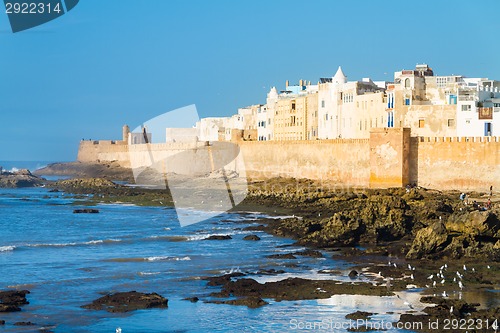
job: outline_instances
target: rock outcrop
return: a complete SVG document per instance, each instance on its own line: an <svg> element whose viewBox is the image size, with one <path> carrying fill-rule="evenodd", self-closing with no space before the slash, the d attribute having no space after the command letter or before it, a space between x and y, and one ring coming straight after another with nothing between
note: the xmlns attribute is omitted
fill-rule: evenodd
<svg viewBox="0 0 500 333"><path fill-rule="evenodd" d="M45 181L44 179L31 174L30 170L24 169L14 172L6 172L4 171L0 173L0 188L12 188L33 187L43 185Z"/></svg>
<svg viewBox="0 0 500 333"><path fill-rule="evenodd" d="M129 292L121 292L107 295L95 300L90 304L82 306L82 308L97 310L105 310L109 312L127 312L141 309L162 308L168 308L168 300L156 293L147 294L134 291Z"/></svg>
<svg viewBox="0 0 500 333"><path fill-rule="evenodd" d="M10 290L6 291L0 291L0 312L14 312L21 311L21 306L29 303L26 298L26 295L30 293L29 291L25 290L20 291L14 290Z"/></svg>

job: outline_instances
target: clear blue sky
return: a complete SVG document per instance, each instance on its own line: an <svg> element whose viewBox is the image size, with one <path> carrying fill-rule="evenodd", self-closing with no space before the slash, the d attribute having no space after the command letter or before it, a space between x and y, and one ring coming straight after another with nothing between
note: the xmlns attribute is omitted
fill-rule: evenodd
<svg viewBox="0 0 500 333"><path fill-rule="evenodd" d="M332 76L340 64L351 81L367 77L380 80L391 80L395 70L412 69L416 63L426 62L440 75L455 74L500 79L500 45L498 41L500 4L499 0L463 1L291 1L259 1L81 0L78 6L62 17L36 28L13 34L1 6L0 19L0 160L75 160L79 139L120 139L122 124L137 125L164 112L195 103L201 116L225 116L235 113L238 107L264 102L270 86L283 88L285 79L295 82L302 78L315 82L320 77Z"/></svg>

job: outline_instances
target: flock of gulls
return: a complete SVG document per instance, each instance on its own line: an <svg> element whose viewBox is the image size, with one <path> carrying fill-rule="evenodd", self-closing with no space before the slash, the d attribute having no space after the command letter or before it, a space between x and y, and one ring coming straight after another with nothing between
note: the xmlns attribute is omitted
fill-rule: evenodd
<svg viewBox="0 0 500 333"><path fill-rule="evenodd" d="M458 297L462 299L462 292L465 287L463 280L465 274L475 274L476 272L475 268L469 268L464 264L461 270L454 272L448 270L448 266L445 262L436 273L431 274L427 277L428 283L424 285L428 289L435 289L441 286L443 286L448 282L457 287ZM414 275L417 268L408 263L407 268L410 274L403 277L405 279L416 280ZM385 280L387 288L390 290L392 277L384 277L380 271L377 276ZM389 261L387 265L390 267L398 268L398 265L394 262ZM439 295L445 298L449 297L449 295L445 290ZM405 300L404 304L413 309L413 305ZM415 285L408 285L407 289L415 288L419 288ZM452 306L449 313L453 313L453 308ZM488 264L486 269L492 269ZM398 294L397 298L401 298ZM436 296L439 294L433 294Z"/></svg>

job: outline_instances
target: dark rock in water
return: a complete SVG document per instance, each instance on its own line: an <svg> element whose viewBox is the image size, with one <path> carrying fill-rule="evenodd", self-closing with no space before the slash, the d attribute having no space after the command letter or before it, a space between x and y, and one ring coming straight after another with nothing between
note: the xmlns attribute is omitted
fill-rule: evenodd
<svg viewBox="0 0 500 333"><path fill-rule="evenodd" d="M5 312L16 312L21 311L21 308L16 305L10 305L0 304L0 313Z"/></svg>
<svg viewBox="0 0 500 333"><path fill-rule="evenodd" d="M14 172L4 172L0 173L0 188L13 188L30 187L39 186L43 184L45 180L36 176L32 175L30 171L25 169Z"/></svg>
<svg viewBox="0 0 500 333"><path fill-rule="evenodd" d="M213 235L211 236L210 236L204 239L207 240L228 240L233 238L229 235Z"/></svg>
<svg viewBox="0 0 500 333"><path fill-rule="evenodd" d="M345 316L346 319L354 320L363 319L369 319L370 317L370 316L374 315L374 313L359 311L355 311L357 312L351 313Z"/></svg>
<svg viewBox="0 0 500 333"><path fill-rule="evenodd" d="M99 210L97 209L76 209L72 212L75 214L92 214L99 213Z"/></svg>
<svg viewBox="0 0 500 333"><path fill-rule="evenodd" d="M185 300L192 302L190 303L195 303L199 301L199 298L197 297L189 297L187 298L182 299Z"/></svg>
<svg viewBox="0 0 500 333"><path fill-rule="evenodd" d="M16 291L18 290L10 290L6 291L0 291L0 312L14 312L22 310L18 307L29 303L26 298L26 295L30 293L28 290Z"/></svg>
<svg viewBox="0 0 500 333"><path fill-rule="evenodd" d="M230 281L223 285L222 291L219 294L213 293L212 296L217 297L227 297L230 295L237 297L250 297L273 298L277 301L288 300L326 299L336 294L349 294L366 295L383 296L392 295L385 286L375 286L370 283L358 283L340 284L336 281L330 280L312 280L297 278L290 278L274 282L268 282L261 284L253 279L243 278L235 281Z"/></svg>
<svg viewBox="0 0 500 333"><path fill-rule="evenodd" d="M238 272L234 272L236 273L231 273L220 276L204 278L209 281L207 284L209 286L218 286L226 284L228 282L230 282L233 277L238 277L245 276L245 274Z"/></svg>
<svg viewBox="0 0 500 333"><path fill-rule="evenodd" d="M269 303L265 301L258 297L245 297L247 298L242 298L234 300L218 301L211 301L208 303L221 304L235 305L242 306L246 306L250 308L256 308L269 304Z"/></svg>
<svg viewBox="0 0 500 333"><path fill-rule="evenodd" d="M49 190L49 193L56 193L61 192L57 189L53 189Z"/></svg>
<svg viewBox="0 0 500 333"><path fill-rule="evenodd" d="M359 275L357 271L355 270L351 270L348 275L351 279L355 278Z"/></svg>
<svg viewBox="0 0 500 333"><path fill-rule="evenodd" d="M0 325L5 325L5 321L4 320L0 320Z"/></svg>
<svg viewBox="0 0 500 333"><path fill-rule="evenodd" d="M34 326L37 324L27 321L29 322L17 322L13 324L16 326Z"/></svg>
<svg viewBox="0 0 500 333"><path fill-rule="evenodd" d="M257 271L256 275L276 275L285 273L285 271L283 270L268 269L264 269Z"/></svg>
<svg viewBox="0 0 500 333"><path fill-rule="evenodd" d="M267 258L276 259L296 259L296 257L291 253L288 253L284 254L275 254L266 256Z"/></svg>
<svg viewBox="0 0 500 333"><path fill-rule="evenodd" d="M322 258L323 256L321 252L316 250L308 249L307 250L295 252L294 255L298 255L303 256L315 258Z"/></svg>
<svg viewBox="0 0 500 333"><path fill-rule="evenodd" d="M248 235L244 237L243 240L254 241L258 241L262 239L256 235Z"/></svg>
<svg viewBox="0 0 500 333"><path fill-rule="evenodd" d="M141 309L160 308L168 308L168 300L156 293L147 294L134 291L129 292L121 292L104 296L94 301L90 304L82 306L82 308L97 310L105 310L109 312L127 312Z"/></svg>
<svg viewBox="0 0 500 333"><path fill-rule="evenodd" d="M399 322L402 323L413 323L417 322L428 323L438 321L442 325L438 328L442 328L443 319L450 320L450 324L453 320L458 321L459 325L463 322L470 323L485 323L487 319L499 318L500 314L500 307L484 309L476 309L480 304L469 304L462 300L446 299L439 297L431 297L433 296L420 298L422 303L432 303L436 305L427 307L422 311L426 314L401 314ZM492 326L487 327L483 326L471 326L470 332L492 332ZM435 326L434 328L427 325L423 325L422 329L417 330L420 332L435 332Z"/></svg>

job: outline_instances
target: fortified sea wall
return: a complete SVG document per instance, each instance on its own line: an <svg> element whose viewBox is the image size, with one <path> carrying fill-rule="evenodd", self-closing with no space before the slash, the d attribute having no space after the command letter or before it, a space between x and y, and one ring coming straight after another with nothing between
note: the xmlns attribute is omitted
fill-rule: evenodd
<svg viewBox="0 0 500 333"><path fill-rule="evenodd" d="M218 150L217 146L208 147L203 143L176 143L129 145L122 141L81 141L77 159L82 162L115 161L125 167L141 167L170 157L172 161L176 160L173 156L190 156L198 161L191 163L176 163L182 168L168 167L168 171L182 172L186 164L190 170L202 173L214 167L214 161L225 160L226 170L233 170L241 174L243 170L253 179L265 179L276 177L306 178L327 181L343 187L365 187L376 188L399 187L411 183L428 188L467 191L473 190L487 192L492 185L496 192L500 187L500 137L436 137L410 137L410 130L405 128L373 129L369 139L346 139L303 141L243 141L233 142L234 148L228 148L227 144ZM228 150L231 156L236 156L239 148L242 158L227 163Z"/></svg>

